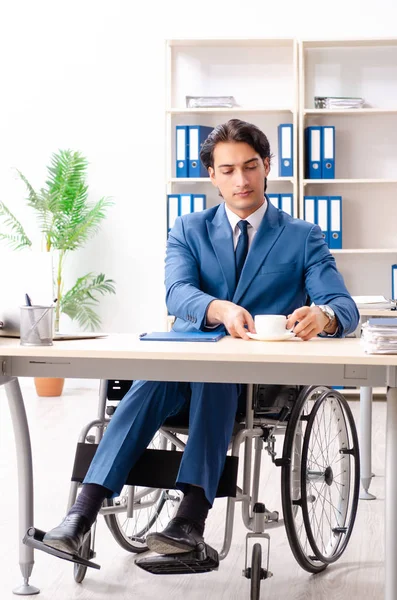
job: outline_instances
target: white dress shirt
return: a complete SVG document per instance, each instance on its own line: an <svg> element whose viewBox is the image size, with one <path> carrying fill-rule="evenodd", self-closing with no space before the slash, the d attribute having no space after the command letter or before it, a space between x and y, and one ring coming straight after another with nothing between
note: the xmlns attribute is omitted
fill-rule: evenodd
<svg viewBox="0 0 397 600"><path fill-rule="evenodd" d="M255 236L265 214L267 209L267 202L266 197L264 202L255 212L250 215L245 219L242 219L228 208L225 203L225 211L232 229L233 235L234 250L236 248L239 236L241 235L241 231L237 225L240 220L246 220L249 224L247 229L249 242L249 248L250 248L252 241Z"/></svg>

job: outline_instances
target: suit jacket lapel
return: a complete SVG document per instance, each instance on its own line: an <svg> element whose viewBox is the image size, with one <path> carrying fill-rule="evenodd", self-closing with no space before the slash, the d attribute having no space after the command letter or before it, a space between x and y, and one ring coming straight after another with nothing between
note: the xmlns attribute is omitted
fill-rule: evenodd
<svg viewBox="0 0 397 600"><path fill-rule="evenodd" d="M267 210L250 248L236 289L232 299L233 303L238 303L262 265L272 247L285 227L279 225L279 214L277 210L268 199Z"/></svg>
<svg viewBox="0 0 397 600"><path fill-rule="evenodd" d="M232 230L224 208L224 204L221 204L213 220L207 222L207 229L210 241L222 270L228 288L229 296L229 301L233 296L236 284L235 262Z"/></svg>

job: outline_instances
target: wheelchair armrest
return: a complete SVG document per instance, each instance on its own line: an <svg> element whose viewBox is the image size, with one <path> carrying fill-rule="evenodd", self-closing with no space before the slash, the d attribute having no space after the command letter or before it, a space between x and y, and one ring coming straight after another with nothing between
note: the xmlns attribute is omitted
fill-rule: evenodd
<svg viewBox="0 0 397 600"><path fill-rule="evenodd" d="M288 385L278 385L260 384L256 386L253 399L254 414L258 416L267 414L270 412L275 413L281 411L284 407L291 408L299 395L300 390L300 386Z"/></svg>

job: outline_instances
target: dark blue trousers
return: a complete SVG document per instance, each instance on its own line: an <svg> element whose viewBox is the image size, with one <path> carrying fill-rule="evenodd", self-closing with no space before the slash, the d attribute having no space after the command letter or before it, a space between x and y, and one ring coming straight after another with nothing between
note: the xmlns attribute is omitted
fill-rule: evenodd
<svg viewBox="0 0 397 600"><path fill-rule="evenodd" d="M85 478L84 483L93 483L101 485L113 491L114 495L119 495L130 470L151 441L158 430L167 418L178 413L191 396L189 419L189 436L183 455L175 487L184 491L184 484L193 484L203 488L208 501L212 506L224 464L228 447L232 434L241 386L237 384L159 382L146 381L135 381L120 403L106 430Z"/></svg>

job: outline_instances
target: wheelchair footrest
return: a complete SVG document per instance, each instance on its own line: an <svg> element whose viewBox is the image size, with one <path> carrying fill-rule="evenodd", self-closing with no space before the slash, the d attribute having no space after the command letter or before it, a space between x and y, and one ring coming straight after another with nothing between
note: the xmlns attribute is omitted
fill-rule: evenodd
<svg viewBox="0 0 397 600"><path fill-rule="evenodd" d="M153 574L165 575L168 574L183 574L204 573L218 569L219 565L219 558L218 553L215 549L204 543L204 548L190 552L170 555L153 555L135 559L135 564L141 568Z"/></svg>
<svg viewBox="0 0 397 600"><path fill-rule="evenodd" d="M46 532L31 526L24 537L22 542L27 545L62 559L88 567L100 570L101 566L75 554L71 554L51 547L44 544L43 539Z"/></svg>

